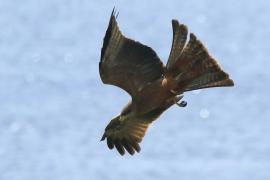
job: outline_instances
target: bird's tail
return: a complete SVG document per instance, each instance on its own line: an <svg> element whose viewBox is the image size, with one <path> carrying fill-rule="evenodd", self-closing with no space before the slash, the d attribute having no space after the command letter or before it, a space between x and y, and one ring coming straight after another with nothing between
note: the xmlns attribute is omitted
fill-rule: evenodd
<svg viewBox="0 0 270 180"><path fill-rule="evenodd" d="M230 79L228 74L222 70L215 60L209 55L207 49L203 45L196 37L195 35L191 33L189 41L183 49L179 54L181 54L170 63L170 58L167 65L167 71L165 74L166 79L169 81L174 81L173 86L171 87L174 92L180 93L193 90L212 87L231 86L235 85L231 79ZM171 54L174 50L172 45L172 47Z"/></svg>

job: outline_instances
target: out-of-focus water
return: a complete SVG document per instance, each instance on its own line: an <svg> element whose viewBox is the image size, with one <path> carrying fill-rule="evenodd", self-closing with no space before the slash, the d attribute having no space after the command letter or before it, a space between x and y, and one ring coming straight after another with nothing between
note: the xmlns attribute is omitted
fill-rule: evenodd
<svg viewBox="0 0 270 180"><path fill-rule="evenodd" d="M0 180L72 180L89 179L93 180L104 179L143 179L236 180L270 180L270 116L269 111L270 73L269 69L270 35L270 2L261 0L253 1L240 0L216 1L212 0L166 1L125 1L53 0L36 1L32 0L2 0L0 4ZM151 127L143 141L141 153L134 156L119 156L117 152L108 150L105 143L99 141L105 127L110 119L117 114L130 98L125 92L115 87L101 84L98 71L98 63L103 39L113 5L120 11L118 22L123 33L127 36L142 42L154 48L165 63L170 49L172 36L171 19L175 18L187 25L208 48L212 56L218 59L223 68L230 74L236 85L234 88L219 88L187 93L184 99L189 102L187 108L173 107L161 116Z"/></svg>

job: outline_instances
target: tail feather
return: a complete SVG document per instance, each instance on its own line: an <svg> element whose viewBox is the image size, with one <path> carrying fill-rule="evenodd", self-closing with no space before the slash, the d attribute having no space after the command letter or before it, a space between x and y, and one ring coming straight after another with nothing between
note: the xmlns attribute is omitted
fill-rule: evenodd
<svg viewBox="0 0 270 180"><path fill-rule="evenodd" d="M183 50L179 58L175 61L174 65L168 68L165 76L169 77L177 81L178 87L172 90L181 92L186 91L211 87L229 86L233 86L233 80L229 79L229 75L222 70L218 64L215 59L210 56L207 50L201 42L197 39L195 35L191 33L189 41Z"/></svg>
<svg viewBox="0 0 270 180"><path fill-rule="evenodd" d="M225 72L221 71L220 72L208 73L204 74L197 78L193 80L189 83L185 89L185 91L187 91L199 89L213 87L227 86L231 86L233 85L233 81L227 77L230 77Z"/></svg>
<svg viewBox="0 0 270 180"><path fill-rule="evenodd" d="M186 43L187 37L187 35L188 31L186 26L182 24L178 24L180 23L176 20L172 20L173 34L173 41L172 43L171 50L168 61L166 67L169 68L174 65L175 62L180 55Z"/></svg>
<svg viewBox="0 0 270 180"><path fill-rule="evenodd" d="M203 84L197 83L199 84L192 84L194 83L188 84L190 85L186 87L185 91L189 91L201 89L213 87L221 87L234 86L234 82L230 79L224 79L226 80L222 80L213 82L207 84Z"/></svg>
<svg viewBox="0 0 270 180"><path fill-rule="evenodd" d="M210 58L210 56L207 51L204 47L202 43L198 40L197 39L195 35L191 33L189 41L184 49L181 54L175 62L174 65L168 68L167 71L166 75L174 77L181 73L186 73L190 72L191 68L193 68L197 65L206 61Z"/></svg>

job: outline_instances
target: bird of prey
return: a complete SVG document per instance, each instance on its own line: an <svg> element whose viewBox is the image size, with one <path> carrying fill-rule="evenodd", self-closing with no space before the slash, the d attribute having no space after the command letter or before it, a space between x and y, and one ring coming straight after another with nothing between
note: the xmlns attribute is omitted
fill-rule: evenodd
<svg viewBox="0 0 270 180"><path fill-rule="evenodd" d="M187 26L181 24L176 20L172 20L173 38L170 54L166 66L162 63L160 59L153 49L138 42L124 36L119 29L116 19L115 10L113 10L110 19L108 27L104 38L99 65L100 76L103 83L120 87L130 94L131 100L123 109L121 113L111 120L107 126L101 140L107 140L107 145L111 150L115 147L120 154L124 155L126 150L131 156L136 152L140 152L140 148L139 144L144 136L149 125L161 115L166 110L170 107L175 104L182 107L186 105L185 101L178 102L183 98L183 92L200 89L214 87L231 86L235 85L227 73L223 71L214 58L210 56L207 50L197 37L191 32L187 41L188 31Z"/></svg>

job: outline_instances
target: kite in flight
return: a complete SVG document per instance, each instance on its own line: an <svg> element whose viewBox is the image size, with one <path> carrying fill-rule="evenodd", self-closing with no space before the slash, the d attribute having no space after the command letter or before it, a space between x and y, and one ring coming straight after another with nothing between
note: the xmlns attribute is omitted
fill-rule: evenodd
<svg viewBox="0 0 270 180"><path fill-rule="evenodd" d="M106 33L104 38L99 67L100 76L103 83L117 86L123 89L131 95L132 99L123 109L121 113L110 121L106 128L101 140L107 139L107 145L111 150L115 147L120 154L124 155L126 150L131 156L136 152L140 152L140 148L139 144L144 136L149 125L161 115L166 110L170 107L175 104L181 107L187 106L185 101L178 102L183 98L183 92L199 89L214 87L233 86L234 82L230 79L228 74L222 70L214 58L210 56L207 50L194 34L190 33L188 43L187 40L188 30L184 24L179 24L178 20L172 20L173 36L173 40L169 57L165 67L153 49L138 42L125 37L120 31L116 21L115 11L113 10Z"/></svg>

